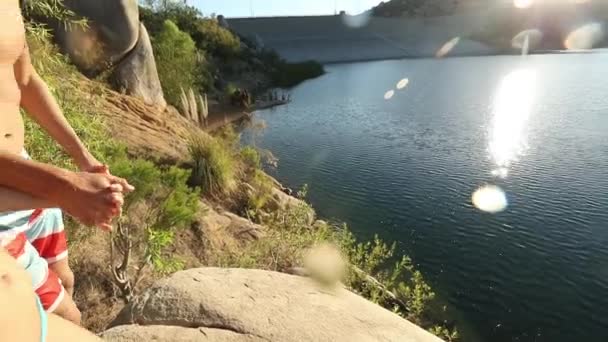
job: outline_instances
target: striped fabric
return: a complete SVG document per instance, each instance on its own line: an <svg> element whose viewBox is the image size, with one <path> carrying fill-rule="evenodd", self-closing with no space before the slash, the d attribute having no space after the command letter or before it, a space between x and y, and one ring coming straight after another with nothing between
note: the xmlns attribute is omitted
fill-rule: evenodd
<svg viewBox="0 0 608 342"><path fill-rule="evenodd" d="M62 214L59 209L36 209L29 210L0 213L0 248L4 248L31 276L33 287L43 306L49 312L53 312L64 298L65 291L59 278L50 270L48 265L67 258L67 243L63 225ZM24 158L30 158L24 153Z"/></svg>

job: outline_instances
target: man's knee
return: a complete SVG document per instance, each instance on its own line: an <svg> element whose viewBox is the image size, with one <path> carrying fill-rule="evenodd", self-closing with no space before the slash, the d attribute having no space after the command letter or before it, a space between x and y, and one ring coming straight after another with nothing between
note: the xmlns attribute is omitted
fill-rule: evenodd
<svg viewBox="0 0 608 342"><path fill-rule="evenodd" d="M68 290L69 295L72 295L72 291L74 287L75 279L73 271L70 269L69 264L67 259L66 259L59 262L49 265L49 269L57 275L61 281L61 283L66 290Z"/></svg>
<svg viewBox="0 0 608 342"><path fill-rule="evenodd" d="M67 289L70 294L71 295L72 295L72 291L74 287L75 281L74 273L69 268L63 272L64 273L59 275L63 285L65 289Z"/></svg>
<svg viewBox="0 0 608 342"><path fill-rule="evenodd" d="M72 299L68 294L62 300L55 310L53 310L53 313L75 324L80 325L81 319L81 313Z"/></svg>

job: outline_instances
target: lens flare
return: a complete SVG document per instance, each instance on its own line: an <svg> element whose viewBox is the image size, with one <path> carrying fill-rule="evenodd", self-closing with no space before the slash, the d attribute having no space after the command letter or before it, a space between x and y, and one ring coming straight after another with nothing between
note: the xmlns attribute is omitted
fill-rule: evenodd
<svg viewBox="0 0 608 342"><path fill-rule="evenodd" d="M328 286L334 286L342 280L345 274L346 264L341 254L340 249L333 245L329 244L323 244L311 248L306 254L304 258L304 266L311 278L323 285Z"/></svg>
<svg viewBox="0 0 608 342"><path fill-rule="evenodd" d="M516 8L525 9L530 7L534 4L534 0L514 0L513 3Z"/></svg>
<svg viewBox="0 0 608 342"><path fill-rule="evenodd" d="M384 95L384 99L387 100L391 99L394 96L395 92L395 91L391 89L392 90L387 91Z"/></svg>
<svg viewBox="0 0 608 342"><path fill-rule="evenodd" d="M480 210L485 212L492 213L498 213L503 211L507 208L508 204L507 198L504 192L500 187L492 185L487 185L480 188L473 193L472 198L472 202L475 207Z"/></svg>
<svg viewBox="0 0 608 342"><path fill-rule="evenodd" d="M456 37L447 42L437 51L436 56L438 58L442 58L449 54L456 46L460 41L460 37Z"/></svg>
<svg viewBox="0 0 608 342"><path fill-rule="evenodd" d="M604 29L602 23L589 23L577 28L568 34L564 42L564 46L569 50L585 50L594 48L597 44L603 40L604 36Z"/></svg>
<svg viewBox="0 0 608 342"><path fill-rule="evenodd" d="M409 83L409 79L405 78L404 78L397 83L396 88L400 90L406 87Z"/></svg>
<svg viewBox="0 0 608 342"><path fill-rule="evenodd" d="M511 44L514 49L522 50L527 47L531 50L535 49L540 44L542 40L544 35L540 30L536 29L529 29L520 32L512 38Z"/></svg>
<svg viewBox="0 0 608 342"><path fill-rule="evenodd" d="M371 11L367 12L366 12L356 15L344 14L341 16L342 20L345 25L346 26L350 28L360 28L366 26L369 22L371 18Z"/></svg>

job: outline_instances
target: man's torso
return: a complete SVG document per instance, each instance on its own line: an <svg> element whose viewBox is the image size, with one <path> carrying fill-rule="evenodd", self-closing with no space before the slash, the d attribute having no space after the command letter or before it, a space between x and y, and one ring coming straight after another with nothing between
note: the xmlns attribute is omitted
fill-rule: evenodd
<svg viewBox="0 0 608 342"><path fill-rule="evenodd" d="M19 0L0 1L0 150L18 154L22 151L24 143L24 133L23 122L19 110L19 106L21 95L15 79L14 70L14 65L17 60L24 50L25 44L25 32L19 4Z"/></svg>

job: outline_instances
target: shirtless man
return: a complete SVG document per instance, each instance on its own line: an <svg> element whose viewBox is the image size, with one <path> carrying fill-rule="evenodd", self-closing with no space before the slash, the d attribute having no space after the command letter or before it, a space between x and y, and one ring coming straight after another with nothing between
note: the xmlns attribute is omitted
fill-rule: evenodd
<svg viewBox="0 0 608 342"><path fill-rule="evenodd" d="M46 311L55 313L78 324L81 316L71 297L73 286L73 275L68 265L67 247L60 209L47 209L58 207L87 225L96 225L104 229L110 229L111 220L120 213L123 202L123 192L132 190L131 186L124 180L111 175L106 167L96 160L78 138L66 120L44 82L33 69L25 39L25 30L18 0L1 0L0 5L0 244L31 276L34 289ZM24 125L19 111L21 107L57 141L72 158L82 172L73 172L29 160L24 149ZM0 310L8 308L2 304Z"/></svg>

